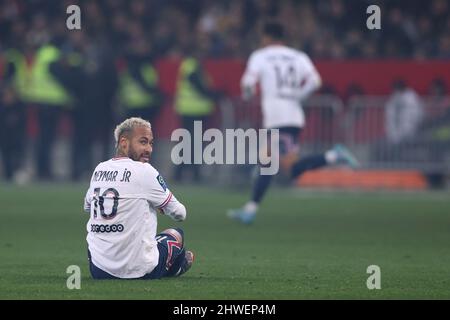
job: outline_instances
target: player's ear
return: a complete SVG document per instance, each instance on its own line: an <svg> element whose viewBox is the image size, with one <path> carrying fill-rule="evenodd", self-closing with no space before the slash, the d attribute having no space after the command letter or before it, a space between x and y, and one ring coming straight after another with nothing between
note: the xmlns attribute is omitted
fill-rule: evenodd
<svg viewBox="0 0 450 320"><path fill-rule="evenodd" d="M125 150L129 149L128 148L128 140L126 136L122 136L121 138L120 136L119 145L120 149Z"/></svg>

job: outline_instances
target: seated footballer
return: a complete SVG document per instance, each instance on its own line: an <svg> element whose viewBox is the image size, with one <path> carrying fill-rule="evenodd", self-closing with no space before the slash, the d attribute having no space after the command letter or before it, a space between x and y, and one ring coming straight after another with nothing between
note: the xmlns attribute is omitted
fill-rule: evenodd
<svg viewBox="0 0 450 320"><path fill-rule="evenodd" d="M186 208L175 197L168 188L163 178L153 166L149 163L153 144L153 135L150 123L140 118L129 118L117 126L114 132L116 144L116 157L98 164L92 175L90 186L85 197L84 210L91 214L87 226L88 255L91 275L95 279L155 279L178 276L190 269L195 256L184 248L184 232L179 228L166 229L157 235L157 212L168 216L177 221L186 219Z"/></svg>

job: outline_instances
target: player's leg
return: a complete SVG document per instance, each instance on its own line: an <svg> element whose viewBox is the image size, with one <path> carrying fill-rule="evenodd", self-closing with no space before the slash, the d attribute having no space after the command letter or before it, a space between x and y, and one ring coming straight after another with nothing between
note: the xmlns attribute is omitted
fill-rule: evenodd
<svg viewBox="0 0 450 320"><path fill-rule="evenodd" d="M163 231L156 236L157 243L160 256L158 264L152 272L143 278L152 279L165 277L178 276L189 270L193 262L193 253L184 249L184 232L179 228L171 228Z"/></svg>
<svg viewBox="0 0 450 320"><path fill-rule="evenodd" d="M331 165L340 163L348 165L353 168L357 167L359 164L355 156L344 146L338 144L331 149L322 154L312 155L299 160L292 165L291 174L291 178L297 178L306 171L316 169L327 165Z"/></svg>
<svg viewBox="0 0 450 320"><path fill-rule="evenodd" d="M174 262L170 269L168 271L164 276L165 277L175 277L180 276L188 271L191 267L194 261L194 253L191 251L187 250L183 250L185 254L180 254Z"/></svg>
<svg viewBox="0 0 450 320"><path fill-rule="evenodd" d="M38 176L41 179L47 180L52 178L52 159L51 154L53 145L56 138L56 131L60 113L57 107L46 105L40 105L38 111L39 131L39 135L37 141L37 157L36 155Z"/></svg>
<svg viewBox="0 0 450 320"><path fill-rule="evenodd" d="M263 175L259 174L260 170L258 170L258 175L257 175L252 187L252 193L251 200L246 203L242 208L232 209L227 212L227 216L244 224L251 224L255 218L258 208L260 203L264 197L271 183L272 179L272 175ZM264 149L263 153L269 154L270 150ZM260 164L257 169L261 168Z"/></svg>
<svg viewBox="0 0 450 320"><path fill-rule="evenodd" d="M187 171L191 170L191 167L194 166L194 145L193 141L194 137L194 121L195 121L194 117L188 116L181 116L182 128L187 129L191 137L191 147L190 145L191 150L190 163L184 163L184 162L177 165L176 164L174 175L174 180L177 182L182 182L185 178L184 174L185 175Z"/></svg>
<svg viewBox="0 0 450 320"><path fill-rule="evenodd" d="M191 128L190 126L189 130L191 133L192 140L191 141L191 146L192 164L190 165L190 169L192 173L192 178L194 183L200 183L202 180L202 165L200 164L196 164L194 163L195 155L196 150L194 140L195 126L195 122L201 122L204 131L207 128L206 117L202 116L197 116L192 118L191 122ZM201 145L200 154L199 153L200 159L203 155L203 142Z"/></svg>
<svg viewBox="0 0 450 320"><path fill-rule="evenodd" d="M251 224L254 220L258 209L270 186L273 176L271 175L258 175L253 186L251 200L246 203L242 208L231 210L227 213L229 217L245 224ZM279 155L272 154L270 147L271 143L269 141L267 146L261 150L263 155L271 156L272 157L276 156L280 157L280 163L282 168L288 166L289 159L292 159L292 155L296 155L298 150L298 137L300 130L299 128L279 128ZM269 139L272 137L269 134Z"/></svg>
<svg viewBox="0 0 450 320"><path fill-rule="evenodd" d="M162 234L168 234L172 235L178 242L181 238L182 250L179 252L175 252L172 258L174 261L170 263L170 267L167 270L166 274L164 274L164 277L180 276L186 272L190 269L194 261L194 256L193 252L185 249L184 244L184 232L179 228L175 228L171 229L163 230Z"/></svg>
<svg viewBox="0 0 450 320"><path fill-rule="evenodd" d="M251 200L246 203L242 208L230 210L228 213L229 217L240 222L244 224L251 224L255 218L258 208L266 193L270 186L273 176L271 175L263 175L259 174L256 179L253 185L252 192Z"/></svg>
<svg viewBox="0 0 450 320"><path fill-rule="evenodd" d="M302 174L306 171L316 169L324 166L328 163L326 158L326 154L319 154L317 155L312 155L302 158L292 165L291 172L291 176L292 178L296 178Z"/></svg>
<svg viewBox="0 0 450 320"><path fill-rule="evenodd" d="M89 267L92 278L97 280L116 279L120 279L104 271L96 266L92 261L91 255L89 249L88 251L88 255Z"/></svg>

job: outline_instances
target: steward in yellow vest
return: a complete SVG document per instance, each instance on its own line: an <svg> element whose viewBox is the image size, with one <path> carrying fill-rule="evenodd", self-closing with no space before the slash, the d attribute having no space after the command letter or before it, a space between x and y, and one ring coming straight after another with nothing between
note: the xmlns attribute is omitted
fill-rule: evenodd
<svg viewBox="0 0 450 320"><path fill-rule="evenodd" d="M119 70L119 100L120 104L124 110L126 118L133 117L140 117L152 121L160 109L163 102L163 95L159 87L157 70L153 66L149 58L141 56L128 56Z"/></svg>
<svg viewBox="0 0 450 320"><path fill-rule="evenodd" d="M62 107L69 107L72 99L64 88L50 72L50 65L58 60L60 56L60 50L51 45L44 45L37 50L32 57L27 57L16 49L11 49L7 51L7 61L12 65L13 81L14 86L21 100L27 103L48 105Z"/></svg>
<svg viewBox="0 0 450 320"><path fill-rule="evenodd" d="M214 113L215 102L220 98L220 94L210 88L210 81L199 60L193 57L187 57L181 63L179 68L175 101L175 110L181 116L182 126L190 132L192 137L194 134L194 122L197 121L207 122L209 117ZM201 178L200 173L200 165L190 164L179 164L175 170L175 180L180 181L183 179L183 172L188 169L192 170L194 182L200 182ZM194 155L194 145L192 142L191 157L191 163L193 163Z"/></svg>
<svg viewBox="0 0 450 320"><path fill-rule="evenodd" d="M118 75L115 67L114 56L106 46L96 44L94 40L89 35L80 32L76 34L78 38L66 42L61 58L58 62L51 65L51 72L74 98L73 108L71 114L73 128L72 133L72 177L73 181L85 179L92 169L95 153L99 153L102 159L107 159L110 154L110 141L108 133L111 129L114 117L113 100L116 96L118 87Z"/></svg>
<svg viewBox="0 0 450 320"><path fill-rule="evenodd" d="M218 98L218 94L209 88L210 82L208 77L203 70L200 62L196 59L192 57L186 57L181 63L179 68L176 93L175 108L178 114L182 116L207 116L213 113L214 109L214 100Z"/></svg>

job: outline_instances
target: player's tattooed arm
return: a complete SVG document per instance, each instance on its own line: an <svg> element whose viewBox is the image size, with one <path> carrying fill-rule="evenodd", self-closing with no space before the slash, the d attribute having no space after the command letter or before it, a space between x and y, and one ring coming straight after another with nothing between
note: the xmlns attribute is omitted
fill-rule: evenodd
<svg viewBox="0 0 450 320"><path fill-rule="evenodd" d="M173 220L177 221L181 221L185 220L186 216L186 209L184 205L177 200L173 194L171 194L169 200L162 206L158 208L158 212L171 217Z"/></svg>

